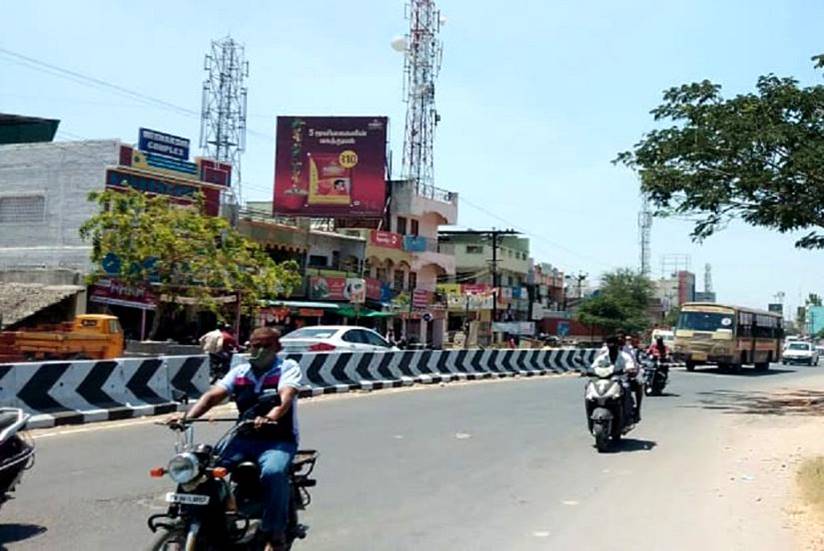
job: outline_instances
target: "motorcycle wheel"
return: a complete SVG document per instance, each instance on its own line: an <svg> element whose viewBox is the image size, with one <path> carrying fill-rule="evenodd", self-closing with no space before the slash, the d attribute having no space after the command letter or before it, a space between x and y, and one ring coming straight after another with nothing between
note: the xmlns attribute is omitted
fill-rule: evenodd
<svg viewBox="0 0 824 551"><path fill-rule="evenodd" d="M178 530L165 531L160 531L152 543L147 547L147 551L187 551L186 542L186 533L182 530Z"/></svg>
<svg viewBox="0 0 824 551"><path fill-rule="evenodd" d="M609 435L606 426L602 423L595 423L593 426L593 435L595 439L595 444L598 452L604 452L608 449L609 441Z"/></svg>

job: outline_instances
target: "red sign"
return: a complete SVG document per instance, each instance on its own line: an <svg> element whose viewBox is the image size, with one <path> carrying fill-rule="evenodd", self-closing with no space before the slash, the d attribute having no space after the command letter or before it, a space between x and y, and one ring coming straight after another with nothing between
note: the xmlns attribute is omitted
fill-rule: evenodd
<svg viewBox="0 0 824 551"><path fill-rule="evenodd" d="M298 311L298 315L302 317L322 317L324 313L322 309L300 308Z"/></svg>
<svg viewBox="0 0 824 551"><path fill-rule="evenodd" d="M489 293L492 289L491 285L486 284L463 284L461 287L462 294L469 294L471 295Z"/></svg>
<svg viewBox="0 0 824 551"><path fill-rule="evenodd" d="M399 249L403 249L403 237L399 234L393 232L389 232L377 230L372 230L370 233L370 241L373 245L382 247Z"/></svg>
<svg viewBox="0 0 824 551"><path fill-rule="evenodd" d="M334 277L314 276L310 278L310 287L309 292L310 298L315 299L339 301L345 300L344 292L346 285L346 278L342 277Z"/></svg>
<svg viewBox="0 0 824 551"><path fill-rule="evenodd" d="M93 302L129 307L147 310L155 310L158 298L150 290L144 287L134 287L125 285L119 281L114 279L101 279L92 286L89 300Z"/></svg>
<svg viewBox="0 0 824 551"><path fill-rule="evenodd" d="M384 210L386 191L385 174L388 118L384 117L290 117L277 118L276 153L273 212L282 215L343 218L381 218Z"/></svg>
<svg viewBox="0 0 824 551"><path fill-rule="evenodd" d="M412 302L412 306L415 308L427 308L430 304L432 300L433 293L429 291L416 289L413 293Z"/></svg>
<svg viewBox="0 0 824 551"><path fill-rule="evenodd" d="M367 298L371 300L380 301L382 296L382 288L381 283L378 279L366 278L366 294Z"/></svg>

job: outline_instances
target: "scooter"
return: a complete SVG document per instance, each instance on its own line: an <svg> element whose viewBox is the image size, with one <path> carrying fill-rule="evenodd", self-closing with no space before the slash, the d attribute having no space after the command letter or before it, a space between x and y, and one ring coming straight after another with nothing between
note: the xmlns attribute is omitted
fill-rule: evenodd
<svg viewBox="0 0 824 551"><path fill-rule="evenodd" d="M25 428L30 416L18 408L0 408L0 506L11 498L10 494L20 482L24 472L34 465L35 450L33 442L26 432Z"/></svg>
<svg viewBox="0 0 824 551"><path fill-rule="evenodd" d="M609 365L594 365L587 374L589 378L585 388L585 406L589 431L595 439L595 446L600 453L608 450L611 443L618 441L635 426L634 407L634 400L625 374L610 363Z"/></svg>

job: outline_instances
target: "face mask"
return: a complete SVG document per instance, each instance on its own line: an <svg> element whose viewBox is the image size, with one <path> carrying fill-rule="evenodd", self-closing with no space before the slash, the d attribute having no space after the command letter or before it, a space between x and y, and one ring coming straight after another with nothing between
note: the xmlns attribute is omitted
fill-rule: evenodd
<svg viewBox="0 0 824 551"><path fill-rule="evenodd" d="M272 347L268 348L254 348L250 349L250 354L249 361L253 368L258 370L271 367L275 360L277 355L277 350Z"/></svg>

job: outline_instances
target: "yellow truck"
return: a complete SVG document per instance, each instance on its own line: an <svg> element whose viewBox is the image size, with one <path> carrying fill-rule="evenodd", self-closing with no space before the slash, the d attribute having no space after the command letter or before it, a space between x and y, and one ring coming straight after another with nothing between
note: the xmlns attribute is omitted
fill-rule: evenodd
<svg viewBox="0 0 824 551"><path fill-rule="evenodd" d="M52 330L23 330L6 333L13 335L11 348L25 360L75 359L109 359L123 356L124 347L124 337L122 329L117 318L109 315L88 314L78 316L72 321Z"/></svg>

